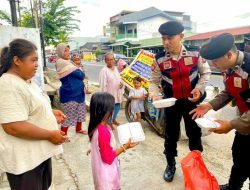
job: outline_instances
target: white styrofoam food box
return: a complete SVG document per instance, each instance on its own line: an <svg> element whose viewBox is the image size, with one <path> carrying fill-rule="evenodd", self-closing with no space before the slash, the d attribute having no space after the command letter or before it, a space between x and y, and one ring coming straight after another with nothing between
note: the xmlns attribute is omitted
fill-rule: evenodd
<svg viewBox="0 0 250 190"><path fill-rule="evenodd" d="M207 129L211 128L215 128L220 126L220 124L216 122L215 122L213 118L209 118L204 117L200 118L195 119L195 121L199 127L203 128L207 128Z"/></svg>
<svg viewBox="0 0 250 190"><path fill-rule="evenodd" d="M174 105L177 99L175 98L169 98L165 99L157 100L153 102L153 106L156 108L163 108L170 107Z"/></svg>

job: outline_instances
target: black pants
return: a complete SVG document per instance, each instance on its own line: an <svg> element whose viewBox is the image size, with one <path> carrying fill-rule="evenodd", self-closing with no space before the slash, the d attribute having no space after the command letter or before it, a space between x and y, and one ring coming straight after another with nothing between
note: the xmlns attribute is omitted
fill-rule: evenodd
<svg viewBox="0 0 250 190"><path fill-rule="evenodd" d="M168 157L173 157L177 156L177 141L179 140L180 132L180 122L182 117L184 118L186 134L189 139L189 149L192 150L196 150L203 151L203 149L201 141L201 134L202 136L201 130L197 125L193 119L192 121L192 116L188 114L192 109L196 108L196 103L191 102L186 99L180 99L182 100L177 100L175 105L171 107L165 109L165 117L166 121L165 132L165 141L164 145L165 147L164 154Z"/></svg>
<svg viewBox="0 0 250 190"><path fill-rule="evenodd" d="M242 187L243 184L246 179L249 178L250 180L250 135L242 135L237 132L236 133L232 148L233 164L229 181L230 185L236 189L238 187Z"/></svg>
<svg viewBox="0 0 250 190"><path fill-rule="evenodd" d="M51 159L48 159L32 170L31 170L19 175L15 175L13 174L7 173L7 177L11 188L11 190L48 190L49 186L50 187L52 179L52 168Z"/></svg>

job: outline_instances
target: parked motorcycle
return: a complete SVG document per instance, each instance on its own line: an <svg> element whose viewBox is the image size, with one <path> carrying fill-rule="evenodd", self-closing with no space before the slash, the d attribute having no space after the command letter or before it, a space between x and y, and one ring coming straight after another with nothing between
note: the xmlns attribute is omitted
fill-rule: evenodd
<svg viewBox="0 0 250 190"><path fill-rule="evenodd" d="M164 109L158 109L154 108L152 104L152 101L149 97L148 99L144 101L144 105L145 111L142 115L142 119L148 123L156 132L159 136L163 137L164 135L164 128L165 124L164 115ZM124 94L127 99L125 106L125 111L126 119L130 122L131 122L135 121L136 117L131 111L131 100L128 95L129 95L129 89L125 87L125 94ZM219 92L219 88L217 87L211 86L207 86L205 90L206 90L207 95L204 101L205 102L207 102L214 98ZM214 118L218 119L221 114L221 110L217 111L210 110L205 116L207 117ZM181 122L181 127L180 138L182 139L186 139L186 136L183 118ZM206 130L202 129L202 135L205 136L211 133Z"/></svg>

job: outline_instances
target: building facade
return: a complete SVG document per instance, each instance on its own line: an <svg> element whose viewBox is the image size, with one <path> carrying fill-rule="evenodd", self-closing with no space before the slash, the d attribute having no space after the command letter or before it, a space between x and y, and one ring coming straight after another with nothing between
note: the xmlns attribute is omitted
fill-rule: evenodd
<svg viewBox="0 0 250 190"><path fill-rule="evenodd" d="M185 32L190 32L196 30L195 24L190 20L190 16L183 13L184 12L164 11L160 10L154 7L149 7L149 8L139 11L134 12L130 11L123 11L116 15L110 17L110 23L108 23L106 29L105 34L110 37L110 41L113 41L114 43L110 45L113 51L117 53L122 53L129 56L135 56L142 46L145 49L149 49L155 53L162 49L161 37L158 31L159 26L163 23L168 21L175 20L182 22L185 28Z"/></svg>

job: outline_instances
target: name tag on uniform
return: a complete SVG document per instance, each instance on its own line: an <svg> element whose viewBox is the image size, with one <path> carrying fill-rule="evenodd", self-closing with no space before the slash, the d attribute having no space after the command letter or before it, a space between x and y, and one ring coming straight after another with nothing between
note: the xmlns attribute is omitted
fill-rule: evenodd
<svg viewBox="0 0 250 190"><path fill-rule="evenodd" d="M163 63L164 69L164 70L167 69L173 68L172 67L171 61L166 61Z"/></svg>
<svg viewBox="0 0 250 190"><path fill-rule="evenodd" d="M234 77L234 87L241 88L242 88L242 78L238 77Z"/></svg>
<svg viewBox="0 0 250 190"><path fill-rule="evenodd" d="M184 63L186 66L194 64L193 63L192 57L187 57L185 58L184 59Z"/></svg>

